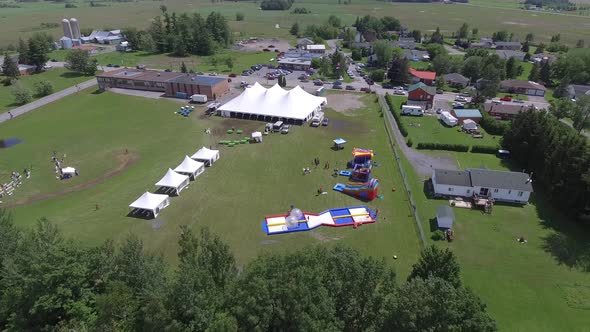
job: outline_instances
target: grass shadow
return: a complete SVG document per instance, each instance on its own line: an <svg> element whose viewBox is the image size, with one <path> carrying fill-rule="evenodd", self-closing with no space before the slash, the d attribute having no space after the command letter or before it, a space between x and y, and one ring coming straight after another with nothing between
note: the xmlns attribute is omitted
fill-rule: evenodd
<svg viewBox="0 0 590 332"><path fill-rule="evenodd" d="M77 78L86 76L80 73L68 71L69 72L65 72L61 74L60 73L60 77L67 78ZM89 75L88 77L90 77Z"/></svg>
<svg viewBox="0 0 590 332"><path fill-rule="evenodd" d="M152 213L148 211L142 211L136 212L135 210L131 210L126 216L127 217L138 219L147 220L153 220L154 218Z"/></svg>
<svg viewBox="0 0 590 332"><path fill-rule="evenodd" d="M432 218L429 219L430 232L434 232L439 229L438 226L436 217Z"/></svg>

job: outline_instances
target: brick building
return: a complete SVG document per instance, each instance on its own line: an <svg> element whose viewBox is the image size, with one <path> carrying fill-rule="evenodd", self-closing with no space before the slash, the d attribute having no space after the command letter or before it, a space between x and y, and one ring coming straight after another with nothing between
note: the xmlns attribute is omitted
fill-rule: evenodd
<svg viewBox="0 0 590 332"><path fill-rule="evenodd" d="M102 73L96 76L100 90L105 90L109 88L116 88L131 89L147 91L161 92L170 97L174 97L187 98L194 94L202 94L207 95L208 99L215 99L229 91L229 87L227 79L218 77L198 76L191 74L150 70L130 69L125 68Z"/></svg>
<svg viewBox="0 0 590 332"><path fill-rule="evenodd" d="M434 96L436 92L434 87L428 86L421 82L420 82L413 85L408 88L408 105L412 105L419 106L426 110L432 108L433 104Z"/></svg>

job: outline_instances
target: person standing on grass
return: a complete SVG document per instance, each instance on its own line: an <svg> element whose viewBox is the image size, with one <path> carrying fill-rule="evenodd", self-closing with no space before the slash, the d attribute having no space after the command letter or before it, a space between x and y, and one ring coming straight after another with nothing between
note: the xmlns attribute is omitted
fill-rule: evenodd
<svg viewBox="0 0 590 332"><path fill-rule="evenodd" d="M15 116L10 112L12 111L8 111L9 118L11 119Z"/></svg>

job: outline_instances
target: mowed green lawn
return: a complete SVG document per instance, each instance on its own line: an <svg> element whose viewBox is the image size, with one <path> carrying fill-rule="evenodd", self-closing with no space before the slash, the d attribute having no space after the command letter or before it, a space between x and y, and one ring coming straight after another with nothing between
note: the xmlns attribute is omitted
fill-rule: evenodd
<svg viewBox="0 0 590 332"><path fill-rule="evenodd" d="M461 263L463 281L482 297L493 317L497 319L500 331L590 331L590 275L573 266L575 261L587 260L588 254L587 244L590 232L553 211L548 200L540 198L542 188L535 187L536 192L529 205L522 207L495 204L491 215L483 214L480 210L454 209L456 217L454 226L455 240L451 243L434 241L430 239L436 206L448 204L448 201L428 199L423 190L423 180L415 174L405 158L404 165L425 231L430 242L452 249ZM492 169L505 170L512 166L515 172L519 167L504 162L492 155L452 152L447 154L456 157L460 169L483 166ZM528 244L520 244L515 240L522 235L528 240Z"/></svg>
<svg viewBox="0 0 590 332"><path fill-rule="evenodd" d="M408 132L406 139L411 139L414 144L423 143L462 144L470 146L477 145L495 146L499 144L500 137L496 137L492 135L487 134L484 129L479 127L484 137L482 138L474 138L470 135L460 130L458 126L454 127L447 127L439 120L437 116L427 115L421 117L409 116L399 116L405 126ZM396 111L399 115L401 111L401 103L407 99L405 97L393 96L394 103L396 106Z"/></svg>
<svg viewBox="0 0 590 332"><path fill-rule="evenodd" d="M128 155L137 155L139 159L119 175L81 191L12 208L18 226L31 227L39 217L47 217L58 225L68 236L91 246L109 238L119 240L131 233L140 236L150 250L160 252L173 263L176 257L179 226L185 224L195 227L208 226L230 245L241 265L262 252L286 251L321 243L328 245L339 243L349 244L365 254L381 257L396 267L401 277L405 277L418 256L420 246L405 194L400 188L401 178L395 166L378 107L370 96L362 96L368 105L350 115L327 110L331 122L329 127L316 128L295 126L288 135L273 134L265 137L262 144L242 145L232 148L221 146L221 159L205 172L177 197L171 198L171 204L154 222L128 217L128 205L146 191L155 191L154 185L169 167L174 168L186 154L190 155L202 146L217 145L218 140L234 138L225 131L232 127L243 129L245 134L262 129L265 123L202 116L202 109L197 109L188 119L172 113L181 105L173 101L145 99L108 93L96 94L85 90L76 96L69 97L29 114L0 125L1 136L22 138L25 142L3 151L2 174L34 164L33 176L24 183L14 196L3 200L6 205L41 194L53 193L91 181L114 168L118 163L113 157L128 149ZM353 228L322 228L309 232L269 237L262 232L261 225L265 215L285 213L291 204L310 212L320 212L332 208L364 204L359 200L331 190L336 183L346 181L344 177L336 178L331 177L333 167L344 168L354 147L372 148L377 152L376 160L383 166L375 168L374 174L379 180L383 198L367 203L371 208L380 210L380 218L376 224ZM77 167L82 175L66 181L57 181L49 159L53 150L67 155L65 164ZM302 168L310 165L315 156L331 163L331 169L313 168L310 175L302 176ZM333 138L342 137L349 140L346 149L336 152L331 149ZM327 195L315 196L319 187L327 191ZM212 135L204 134L206 127L214 130ZM328 95L332 100L340 95Z"/></svg>
<svg viewBox="0 0 590 332"><path fill-rule="evenodd" d="M64 68L53 68L38 74L21 76L18 81L25 87L30 90L34 100L40 97L36 96L35 87L36 83L46 80L52 83L54 88L54 92L56 92L93 78L72 72L71 72ZM0 83L0 112L4 112L19 106L15 104L15 102L11 86L5 86ZM5 77L0 76L0 80Z"/></svg>

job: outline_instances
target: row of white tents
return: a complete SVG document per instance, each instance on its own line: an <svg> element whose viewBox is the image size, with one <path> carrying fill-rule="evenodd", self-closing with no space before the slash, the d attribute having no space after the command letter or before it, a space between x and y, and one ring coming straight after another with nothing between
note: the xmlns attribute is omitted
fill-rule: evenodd
<svg viewBox="0 0 590 332"><path fill-rule="evenodd" d="M182 162L173 170L169 168L165 175L154 185L179 195L181 191L189 185L191 179L195 180L197 176L203 173L206 167L212 166L214 162L220 158L219 150L213 150L203 147L190 157L186 155ZM143 211L151 212L154 218L157 217L161 210L170 205L170 197L166 194L157 194L146 192L141 196L128 206L136 212Z"/></svg>

